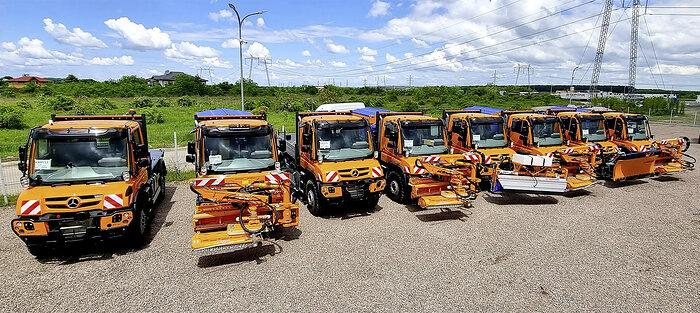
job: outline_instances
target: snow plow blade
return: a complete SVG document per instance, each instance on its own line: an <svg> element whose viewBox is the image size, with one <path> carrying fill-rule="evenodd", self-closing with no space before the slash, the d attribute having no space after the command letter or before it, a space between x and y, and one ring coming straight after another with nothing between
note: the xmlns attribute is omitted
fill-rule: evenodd
<svg viewBox="0 0 700 313"><path fill-rule="evenodd" d="M467 206L471 201L468 200L462 201L454 192L448 191L444 191L439 195L434 195L421 197L418 202L419 206L424 209L443 209L458 208Z"/></svg>
<svg viewBox="0 0 700 313"><path fill-rule="evenodd" d="M686 170L680 163L669 163L669 164L658 166L654 169L654 173L658 175L667 174L671 174L679 172Z"/></svg>
<svg viewBox="0 0 700 313"><path fill-rule="evenodd" d="M618 159L613 169L613 175L612 180L616 181L632 177L646 176L654 173L654 165L658 155L645 156L647 155L645 153L635 157L633 154L623 158Z"/></svg>
<svg viewBox="0 0 700 313"><path fill-rule="evenodd" d="M567 189L567 180L563 178L548 177L526 176L503 174L498 174L498 182L504 191L525 191L537 193L558 193L563 194Z"/></svg>
<svg viewBox="0 0 700 313"><path fill-rule="evenodd" d="M256 246L259 240L253 240L251 235L242 230L239 225L234 225L238 227L238 231L234 230L227 230L197 233L193 237L191 243L192 251L197 254L210 254L222 252L227 252L231 250L237 250L244 249Z"/></svg>

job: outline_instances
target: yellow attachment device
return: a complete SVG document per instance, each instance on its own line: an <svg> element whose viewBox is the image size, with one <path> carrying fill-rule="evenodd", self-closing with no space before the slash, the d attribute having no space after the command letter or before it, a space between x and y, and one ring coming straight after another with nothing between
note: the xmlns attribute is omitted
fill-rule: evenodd
<svg viewBox="0 0 700 313"><path fill-rule="evenodd" d="M276 226L287 227L298 227L298 212L299 206L290 198L290 181L286 179L267 180L250 183L244 186L229 177L222 177L215 186L206 183L213 178L200 178L188 180L191 190L199 195L193 218L193 225L195 233L191 242L192 250L196 253L206 254L226 250L238 250L258 246L261 242L269 239L268 235ZM272 173L267 175L285 175L287 173Z"/></svg>
<svg viewBox="0 0 700 313"><path fill-rule="evenodd" d="M423 169L428 173L432 175L432 180L437 180L447 184L446 188L442 188L438 194L420 196L418 203L421 208L428 209L443 209L456 208L470 205L478 196L478 187L480 180L477 176L477 167L467 155L442 155L439 157L430 156L416 159L415 163L417 167ZM414 190L421 190L421 185L414 185Z"/></svg>

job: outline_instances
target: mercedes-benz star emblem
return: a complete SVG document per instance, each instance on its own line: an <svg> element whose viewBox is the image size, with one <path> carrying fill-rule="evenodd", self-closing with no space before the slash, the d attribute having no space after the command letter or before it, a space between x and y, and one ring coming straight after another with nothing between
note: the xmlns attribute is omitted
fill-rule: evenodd
<svg viewBox="0 0 700 313"><path fill-rule="evenodd" d="M353 169L351 173L353 177L358 177L359 175L359 171L357 169Z"/></svg>
<svg viewBox="0 0 700 313"><path fill-rule="evenodd" d="M72 198L68 200L67 205L70 208L75 208L79 206L80 202L77 198Z"/></svg>

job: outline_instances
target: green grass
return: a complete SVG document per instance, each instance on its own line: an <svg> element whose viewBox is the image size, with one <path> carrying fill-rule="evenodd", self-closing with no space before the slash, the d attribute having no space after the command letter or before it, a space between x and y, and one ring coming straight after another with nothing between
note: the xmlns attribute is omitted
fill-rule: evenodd
<svg viewBox="0 0 700 313"><path fill-rule="evenodd" d="M167 172L166 179L167 182L182 181L188 180L194 178L195 178L195 172L193 171L182 171L179 173L173 170Z"/></svg>

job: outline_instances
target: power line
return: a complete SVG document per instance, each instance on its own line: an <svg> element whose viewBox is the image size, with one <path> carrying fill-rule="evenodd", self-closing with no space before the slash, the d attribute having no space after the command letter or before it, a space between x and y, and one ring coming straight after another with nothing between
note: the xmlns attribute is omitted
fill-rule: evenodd
<svg viewBox="0 0 700 313"><path fill-rule="evenodd" d="M655 48L650 31L648 23L645 16L643 16L644 20L645 28L646 26L648 36L654 55L654 56L658 70L658 74L661 80L662 84L663 87L666 88L662 73L660 68L660 64L656 53Z"/></svg>

